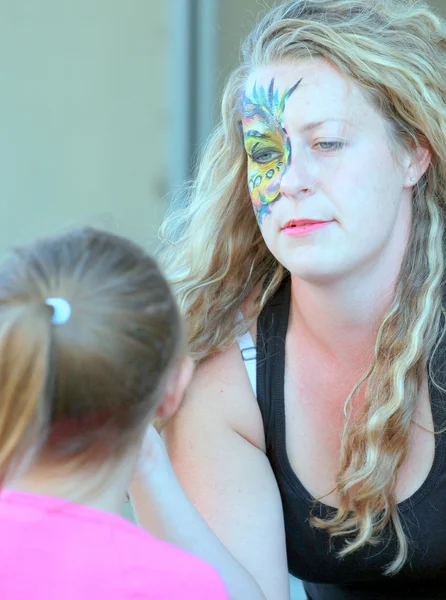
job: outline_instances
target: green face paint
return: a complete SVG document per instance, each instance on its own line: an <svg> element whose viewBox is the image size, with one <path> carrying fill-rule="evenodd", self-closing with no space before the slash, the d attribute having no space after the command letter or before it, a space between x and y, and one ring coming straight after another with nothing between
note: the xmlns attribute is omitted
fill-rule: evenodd
<svg viewBox="0 0 446 600"><path fill-rule="evenodd" d="M262 86L258 90L255 84L251 98L244 94L242 101L242 121L245 149L248 156L248 183L251 197L259 224L263 222L264 218L271 212L270 205L280 198L280 185L283 174L291 162L291 145L283 121L286 104L288 99L303 80L299 80L293 87L283 91L281 95L274 88L274 79L272 79L267 92Z"/></svg>

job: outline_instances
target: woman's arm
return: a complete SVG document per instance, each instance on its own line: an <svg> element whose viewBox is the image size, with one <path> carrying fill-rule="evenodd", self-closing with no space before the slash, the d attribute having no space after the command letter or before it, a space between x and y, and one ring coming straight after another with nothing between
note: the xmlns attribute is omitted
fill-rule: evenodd
<svg viewBox="0 0 446 600"><path fill-rule="evenodd" d="M200 367L197 371L182 407L165 429L165 439L173 465L182 487L169 469L151 469L132 486L132 497L139 522L156 535L200 556L218 569L227 586L232 600L289 600L289 588L282 509L278 488L268 460L263 450L264 440L261 416L250 386L238 349L234 348Z"/></svg>
<svg viewBox="0 0 446 600"><path fill-rule="evenodd" d="M156 536L174 544L198 556L215 567L225 583L231 600L265 600L265 597L254 580L223 545L186 495L177 478L170 464L162 466L158 463L155 467L151 467L146 473L142 470L132 484L131 495L138 523Z"/></svg>

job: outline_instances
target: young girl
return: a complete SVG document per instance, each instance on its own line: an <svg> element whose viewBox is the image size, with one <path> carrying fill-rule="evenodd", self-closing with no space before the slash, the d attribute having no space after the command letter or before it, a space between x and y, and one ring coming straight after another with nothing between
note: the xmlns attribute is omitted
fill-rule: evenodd
<svg viewBox="0 0 446 600"><path fill-rule="evenodd" d="M191 599L228 599L217 572L201 560L157 539L115 514L124 504L127 489L144 451L146 472L153 453L145 434L153 417L168 417L177 409L192 370L190 361L184 358L182 325L173 297L155 262L141 249L123 238L89 229L42 241L21 251L0 272L0 468L2 488L0 495L0 597L4 600L58 600Z"/></svg>

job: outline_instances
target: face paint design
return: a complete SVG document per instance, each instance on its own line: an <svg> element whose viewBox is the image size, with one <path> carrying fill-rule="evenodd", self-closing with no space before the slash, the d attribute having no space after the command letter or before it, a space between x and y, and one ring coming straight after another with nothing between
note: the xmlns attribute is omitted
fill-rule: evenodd
<svg viewBox="0 0 446 600"><path fill-rule="evenodd" d="M251 98L244 94L242 101L242 122L244 134L244 143L248 158L248 183L251 197L259 224L263 222L265 216L271 213L271 204L280 198L280 185L283 174L291 162L291 144L284 125L284 113L287 101L291 95L303 80L300 80L292 87L283 91L281 95L274 88L274 79L272 79L267 91L262 87L254 86Z"/></svg>

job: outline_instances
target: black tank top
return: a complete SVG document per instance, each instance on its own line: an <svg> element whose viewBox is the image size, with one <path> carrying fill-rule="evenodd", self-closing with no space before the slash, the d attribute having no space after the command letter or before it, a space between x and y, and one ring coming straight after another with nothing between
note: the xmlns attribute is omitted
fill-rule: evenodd
<svg viewBox="0 0 446 600"><path fill-rule="evenodd" d="M285 358L285 345L290 305L290 277L286 277L275 295L271 298L259 316L257 334L257 396L263 418L266 440L267 455L277 480L283 504L289 571L303 581L307 595L312 600L411 600L446 599L446 433L437 435L434 462L426 480L412 496L397 506L410 542L409 558L400 572L393 576L385 576L382 569L396 556L396 542L390 526L386 528L379 546L369 546L342 559L336 557L336 551L343 547L345 540L331 541L327 533L311 526L309 522L310 513L325 517L334 514L334 509L314 501L292 470L286 450L284 392ZM429 390L435 427L437 431L443 427L446 416L446 396L429 382ZM435 355L431 367L436 382L446 389L446 341Z"/></svg>

